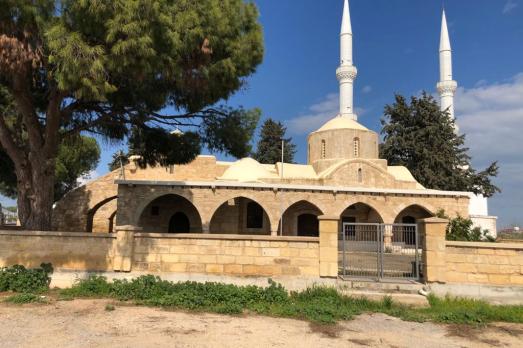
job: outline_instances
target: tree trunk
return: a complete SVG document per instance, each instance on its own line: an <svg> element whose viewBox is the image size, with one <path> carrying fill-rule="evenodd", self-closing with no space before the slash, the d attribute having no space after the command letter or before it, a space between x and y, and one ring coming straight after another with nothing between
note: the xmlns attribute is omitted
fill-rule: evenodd
<svg viewBox="0 0 523 348"><path fill-rule="evenodd" d="M54 164L50 165L42 161L34 161L28 170L24 170L18 173L18 205L19 217L22 227L29 230L48 231L52 230L52 209L54 201L54 181L55 177L54 168Z"/></svg>

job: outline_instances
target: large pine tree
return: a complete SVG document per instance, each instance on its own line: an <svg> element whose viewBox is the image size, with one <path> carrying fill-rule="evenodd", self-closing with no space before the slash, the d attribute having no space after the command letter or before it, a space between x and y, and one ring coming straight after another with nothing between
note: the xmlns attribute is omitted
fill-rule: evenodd
<svg viewBox="0 0 523 348"><path fill-rule="evenodd" d="M242 157L250 153L249 141L259 116L259 110L234 109L219 106L244 85L246 77L255 72L263 57L263 36L256 6L243 0L133 0L121 1L99 0L95 1L63 0L5 0L0 3L0 148L13 163L17 184L19 216L25 229L50 230L57 159L61 144L86 133L97 134L107 140L121 140L136 135L132 142L141 141L135 148L146 164L169 164L184 163L194 158L202 146ZM184 135L180 137L168 133L175 127L184 127Z"/></svg>
<svg viewBox="0 0 523 348"><path fill-rule="evenodd" d="M417 180L424 186L431 189L474 192L489 197L500 191L492 182L492 178L498 175L498 167L496 161L483 171L477 171L471 167L471 158L468 154L468 148L464 147L465 135L457 135L455 121L449 116L448 112L441 111L438 102L430 95L424 92L420 97L411 97L410 105L402 95L396 95L394 104L386 106L382 120L384 141L380 148L381 157L387 159L390 165L399 165L406 166Z"/></svg>
<svg viewBox="0 0 523 348"><path fill-rule="evenodd" d="M281 122L277 122L270 118L263 123L260 134L260 139L257 145L257 150L253 155L254 158L261 163L268 164L273 164L281 161L282 139L284 140L284 162L289 163L294 163L294 156L296 152L296 145L292 143L292 137L285 138L286 129Z"/></svg>

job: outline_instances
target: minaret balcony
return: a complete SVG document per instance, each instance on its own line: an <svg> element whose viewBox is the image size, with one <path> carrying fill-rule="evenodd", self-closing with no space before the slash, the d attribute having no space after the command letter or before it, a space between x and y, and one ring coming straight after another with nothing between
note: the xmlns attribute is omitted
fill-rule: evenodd
<svg viewBox="0 0 523 348"><path fill-rule="evenodd" d="M437 84L437 89L440 95L445 96L453 96L457 89L458 85L456 81L450 80L448 81L442 81Z"/></svg>
<svg viewBox="0 0 523 348"><path fill-rule="evenodd" d="M357 76L358 72L356 67L352 65L342 65L337 69L336 73L337 79L341 82L345 81L349 81L351 82L355 80Z"/></svg>

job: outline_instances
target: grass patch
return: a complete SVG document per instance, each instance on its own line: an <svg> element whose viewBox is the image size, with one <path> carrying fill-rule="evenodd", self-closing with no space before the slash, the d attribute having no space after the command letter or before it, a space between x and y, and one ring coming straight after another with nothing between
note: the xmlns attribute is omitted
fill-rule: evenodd
<svg viewBox="0 0 523 348"><path fill-rule="evenodd" d="M8 297L3 301L7 303L18 304L39 303L47 303L47 300L38 295L33 294L29 293L20 293Z"/></svg>
<svg viewBox="0 0 523 348"><path fill-rule="evenodd" d="M247 312L270 316L303 319L316 323L330 324L342 320L349 320L362 313L382 313L409 321L423 322L430 321L453 324L480 325L495 321L519 323L523 323L523 306L495 306L482 301L449 297L441 298L429 296L429 308L419 308L400 304L393 301L391 297L386 297L380 301L373 301L363 298L356 298L339 294L334 288L314 287L298 292L288 292L280 284L270 281L269 286L264 288L255 286L239 286L216 283L198 283L194 282L172 283L153 276L144 276L131 280L117 280L109 283L106 278L92 275L87 279L78 281L72 288L59 291L59 298L110 298L135 304L185 310L229 314L239 314Z"/></svg>

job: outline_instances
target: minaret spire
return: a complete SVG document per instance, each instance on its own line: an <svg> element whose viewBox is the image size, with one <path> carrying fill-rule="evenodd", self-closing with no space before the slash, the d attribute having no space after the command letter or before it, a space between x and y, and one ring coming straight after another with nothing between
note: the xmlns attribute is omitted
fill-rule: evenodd
<svg viewBox="0 0 523 348"><path fill-rule="evenodd" d="M352 119L357 120L357 116L354 112L353 103L353 84L357 74L357 70L353 63L353 39L351 22L349 4L348 0L345 0L344 5L343 14L340 37L340 66L337 70L337 75L340 85L340 116L345 117L349 117Z"/></svg>
<svg viewBox="0 0 523 348"><path fill-rule="evenodd" d="M443 10L439 53L440 61L440 82L436 85L441 99L441 110L444 111L448 110L451 118L455 119L454 108L454 97L457 87L457 82L453 80L452 65L452 53L445 11Z"/></svg>

